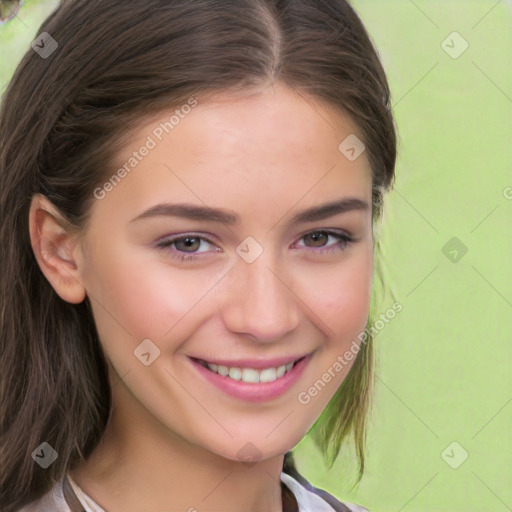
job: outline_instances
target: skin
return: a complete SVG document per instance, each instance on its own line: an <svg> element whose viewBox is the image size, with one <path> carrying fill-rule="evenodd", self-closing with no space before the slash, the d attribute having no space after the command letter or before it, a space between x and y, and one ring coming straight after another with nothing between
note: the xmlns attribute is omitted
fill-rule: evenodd
<svg viewBox="0 0 512 512"><path fill-rule="evenodd" d="M161 511L165 510L282 511L280 479L284 454L301 440L341 385L353 360L305 406L296 397L319 379L365 328L369 311L373 263L372 210L353 210L319 221L289 226L288 221L298 211L345 197L359 198L371 205L371 170L365 154L350 162L337 148L347 135L360 133L348 117L278 83L236 95L224 93L199 103L119 184L93 205L88 229L77 234L63 228L52 205L42 195L33 197L29 220L32 245L41 270L63 300L78 304L88 296L109 368L113 400L112 414L103 438L91 457L69 473L84 491L109 512ZM258 404L231 397L202 379L187 357L269 358L314 353L301 378L281 396ZM164 216L129 222L136 216L159 202L185 202L232 209L240 215L241 223L236 226ZM199 254L198 261L180 262L170 255L188 250L182 242L160 249L155 243L173 235L191 234L207 237L187 251ZM117 165L122 165L161 121L169 120L169 111L136 127L134 140L120 152ZM350 233L356 241L329 254L318 251L341 246L337 237L314 239L305 235L327 228ZM143 339L150 338L161 352L150 366L143 365L132 353ZM237 254L236 247L249 235L265 249L250 265ZM251 465L241 461L237 451L251 442L261 453L259 461Z"/></svg>

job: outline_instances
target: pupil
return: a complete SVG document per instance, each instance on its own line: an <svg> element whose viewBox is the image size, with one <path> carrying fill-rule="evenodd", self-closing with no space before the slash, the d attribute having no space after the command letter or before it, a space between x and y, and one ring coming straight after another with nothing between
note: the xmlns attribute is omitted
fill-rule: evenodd
<svg viewBox="0 0 512 512"><path fill-rule="evenodd" d="M190 248L195 244L197 243L197 237L186 237L183 241L184 245L188 248Z"/></svg>
<svg viewBox="0 0 512 512"><path fill-rule="evenodd" d="M326 236L325 233L321 232L317 233L315 233L310 235L313 240L313 241L318 243L320 241L320 244L316 244L320 246L324 244L321 243L322 242L321 237L325 237Z"/></svg>

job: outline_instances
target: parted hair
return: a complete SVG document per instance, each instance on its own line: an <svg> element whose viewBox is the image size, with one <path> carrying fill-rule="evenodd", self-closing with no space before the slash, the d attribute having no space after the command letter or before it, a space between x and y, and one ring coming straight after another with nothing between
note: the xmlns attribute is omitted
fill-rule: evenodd
<svg viewBox="0 0 512 512"><path fill-rule="evenodd" d="M83 230L95 200L93 190L111 176L115 159L131 128L145 117L216 92L239 91L278 81L349 116L361 132L372 171L372 220L381 218L383 194L393 186L396 154L396 134L387 79L378 54L358 15L347 0L63 0L43 23L37 34L48 33L59 46L44 59L30 47L20 62L2 98L0 109L0 245L3 254L0 287L1 313L0 510L12 512L45 494L66 472L91 453L101 438L112 406L106 365L88 297L78 305L62 300L39 269L29 238L28 217L31 200L36 192L47 197L73 229ZM372 386L373 364L372 340L370 335L359 351L350 372L310 432L331 467L343 442L350 439L356 449L359 480L363 474L365 437ZM59 453L56 461L43 470L30 455L45 440ZM286 454L285 472L294 459Z"/></svg>

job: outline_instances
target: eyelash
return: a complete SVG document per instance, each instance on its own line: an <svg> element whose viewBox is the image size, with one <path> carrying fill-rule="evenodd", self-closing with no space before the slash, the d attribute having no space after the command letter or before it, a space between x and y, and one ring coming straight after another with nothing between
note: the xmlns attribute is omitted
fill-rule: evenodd
<svg viewBox="0 0 512 512"><path fill-rule="evenodd" d="M175 259L181 262L196 261L202 257L197 254L181 252L167 249L176 242L190 238L197 238L211 244L215 243L207 238L191 233L192 234L182 235L171 239L167 239L159 243L157 247L161 248L170 254ZM354 239L350 236L344 233L330 230L314 230L303 235L300 240L311 234L322 233L331 236L331 235L339 239L339 243L325 249L313 250L314 253L329 254L345 250L348 245L354 242Z"/></svg>

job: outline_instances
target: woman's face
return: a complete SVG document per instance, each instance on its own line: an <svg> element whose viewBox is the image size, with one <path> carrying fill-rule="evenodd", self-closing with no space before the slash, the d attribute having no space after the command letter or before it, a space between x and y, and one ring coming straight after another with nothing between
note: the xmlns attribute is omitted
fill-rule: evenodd
<svg viewBox="0 0 512 512"><path fill-rule="evenodd" d="M364 152L356 159L346 138L359 132L348 119L279 84L242 97L226 96L163 113L158 119L137 128L137 136L119 156L111 183L96 191L89 228L80 244L78 266L84 288L89 297L102 346L111 367L114 407L125 429L153 426L230 460L264 459L287 451L299 442L332 398L354 362L343 355L359 344L358 335L365 329L369 308L372 275L371 170ZM234 368L228 376L220 376L193 359ZM282 366L304 356L309 356L281 378ZM342 201L347 207L322 210L322 206ZM245 380L258 379L269 382L241 382L240 372Z"/></svg>

